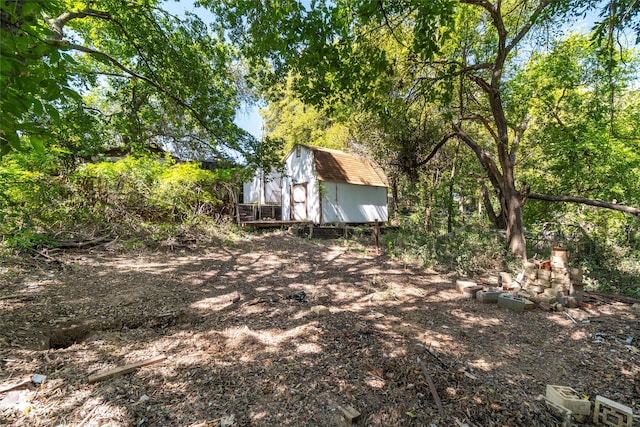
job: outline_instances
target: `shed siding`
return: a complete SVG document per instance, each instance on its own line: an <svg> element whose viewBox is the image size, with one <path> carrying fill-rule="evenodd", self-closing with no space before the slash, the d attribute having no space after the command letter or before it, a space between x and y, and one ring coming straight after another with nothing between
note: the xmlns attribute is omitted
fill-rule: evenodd
<svg viewBox="0 0 640 427"><path fill-rule="evenodd" d="M300 146L300 155L298 158L296 149L292 150L285 160L285 177L283 178L282 211L284 220L295 220L291 207L291 189L294 184L307 183L307 206L308 218L303 218L316 223L320 223L320 219L318 189L318 181L315 174L313 152L306 147Z"/></svg>
<svg viewBox="0 0 640 427"><path fill-rule="evenodd" d="M324 167L326 176L328 172L339 173L341 178L355 179L364 172L360 168L361 163L355 161L343 153L334 159L334 163L327 165L318 163L319 159L315 157L320 151L323 155L326 163L331 150L318 151L301 144L292 150L285 159L284 174L281 176L272 172L266 181L261 180L259 172L254 180L244 184L245 203L255 203L259 200L263 203L282 203L282 220L307 220L317 224L374 222L376 220L384 222L388 220L387 199L387 189L381 181L375 186L339 181L319 180L317 167ZM306 188L306 205L296 204L297 218L292 207L292 190L296 184L306 184L296 186L298 193L302 188ZM376 175L369 173L367 182L376 179ZM281 200L275 201L274 194L278 194Z"/></svg>
<svg viewBox="0 0 640 427"><path fill-rule="evenodd" d="M263 169L258 169L250 182L243 182L243 203L248 204L281 204L282 182L282 176L275 170L273 170L269 173L265 175Z"/></svg>
<svg viewBox="0 0 640 427"><path fill-rule="evenodd" d="M322 185L322 223L349 223L372 222L376 220L384 222L388 220L387 197L387 192L385 187L374 187L341 183L323 182Z"/></svg>

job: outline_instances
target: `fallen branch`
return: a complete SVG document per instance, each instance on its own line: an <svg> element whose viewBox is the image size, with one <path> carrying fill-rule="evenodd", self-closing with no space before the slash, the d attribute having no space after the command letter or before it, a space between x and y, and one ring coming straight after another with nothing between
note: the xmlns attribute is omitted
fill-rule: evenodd
<svg viewBox="0 0 640 427"><path fill-rule="evenodd" d="M430 391L433 397L439 412L440 417L444 419L444 411L441 400L438 394L430 374L426 366L423 361L419 360L418 361L424 372Z"/></svg>
<svg viewBox="0 0 640 427"><path fill-rule="evenodd" d="M108 379L116 376L123 375L138 369L141 367L161 362L165 360L167 356L161 355L152 358L115 368L96 374L92 375L88 377L88 383L90 384Z"/></svg>
<svg viewBox="0 0 640 427"><path fill-rule="evenodd" d="M95 246L110 239L110 236L104 236L93 239L84 241L59 241L55 242L56 248L65 249L79 248L83 248L91 246Z"/></svg>
<svg viewBox="0 0 640 427"><path fill-rule="evenodd" d="M427 352L444 368L448 370L449 368L449 367L444 361L440 359L440 357L428 348L426 347L424 347Z"/></svg>
<svg viewBox="0 0 640 427"><path fill-rule="evenodd" d="M0 386L0 393L4 393L15 389L24 387L32 383L31 378L32 377L27 377L13 382L7 383L3 384L5 385Z"/></svg>

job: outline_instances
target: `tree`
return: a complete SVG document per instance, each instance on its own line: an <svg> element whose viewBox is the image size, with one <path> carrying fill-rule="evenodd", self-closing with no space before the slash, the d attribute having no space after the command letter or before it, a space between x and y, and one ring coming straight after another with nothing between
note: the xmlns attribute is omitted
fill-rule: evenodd
<svg viewBox="0 0 640 427"><path fill-rule="evenodd" d="M529 198L538 200L572 202L616 210L634 215L640 215L640 209L631 206L640 204L640 151L640 133L636 125L640 112L637 108L638 91L629 89L640 59L627 49L619 52L620 64L613 70L609 68L608 59L588 37L574 34L554 42L549 52L535 56L512 82L509 97L521 112L531 117L528 130L522 144L522 178L532 186L550 194L529 194ZM610 89L615 91L615 103L610 103ZM611 88L612 77L616 87Z"/></svg>
<svg viewBox="0 0 640 427"><path fill-rule="evenodd" d="M251 58L269 61L276 76L292 69L299 77L294 86L305 100L322 106L335 100L352 104L354 108L378 112L395 111L390 105L403 104L417 110L428 107L449 125L440 131L440 138L430 138L432 154L454 137L460 139L473 153L486 174L499 202L498 211L488 210L496 225L505 225L512 254L526 257L523 216L523 204L529 192L529 187L517 181L518 150L531 119L512 108L507 99L508 86L520 65L528 60L522 48L536 46L534 37L550 30L560 19L581 8L594 6L589 2L574 4L564 0L511 1L465 0L444 0L429 2L413 0L383 2L366 0L316 1L309 10L295 0L285 0L277 3L240 1L204 2L229 24L237 39L246 41L245 51ZM423 159L414 159L416 166L431 158L431 153ZM417 115L419 124L425 117Z"/></svg>
<svg viewBox="0 0 640 427"><path fill-rule="evenodd" d="M289 79L280 90L270 89L270 100L266 108L261 110L261 114L264 120L265 128L265 133L269 138L282 142L283 155L287 153L297 144L306 144L336 149L344 149L349 134L346 127L332 120L322 111L312 105L305 105L291 89Z"/></svg>
<svg viewBox="0 0 640 427"><path fill-rule="evenodd" d="M208 28L198 17L188 14L182 21L160 9L161 1L145 0L124 3L118 0L78 3L63 1L37 2L25 0L7 0L2 3L1 13L2 33L1 108L3 112L0 130L0 153L6 153L11 149L23 149L26 142L43 150L43 143L53 143L50 136L65 125L59 111L71 111L100 120L111 136L113 142L133 146L144 146L150 143L180 147L191 141L207 148L210 155L223 155L231 150L244 154L252 161L259 149L256 141L233 123L236 110L244 93L242 67L220 28ZM93 103L85 97L93 87ZM80 136L88 129L81 129Z"/></svg>

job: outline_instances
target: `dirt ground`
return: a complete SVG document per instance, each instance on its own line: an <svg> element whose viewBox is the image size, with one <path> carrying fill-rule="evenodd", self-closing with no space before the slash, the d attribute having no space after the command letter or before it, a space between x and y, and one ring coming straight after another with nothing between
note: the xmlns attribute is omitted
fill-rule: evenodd
<svg viewBox="0 0 640 427"><path fill-rule="evenodd" d="M347 426L351 408L359 414L353 426L559 426L563 419L538 398L549 384L568 386L593 401L598 394L640 411L640 315L629 299L587 294L589 308L573 310L570 315L536 309L520 313L465 298L453 288L451 275L419 269L374 253L370 246L339 240L308 240L280 232L252 236L234 243L184 244L170 247L125 249L116 240L90 249L51 252L49 258L4 260L0 268L0 425L30 426ZM157 356L167 358L124 374L91 383L90 376ZM47 377L39 387L31 383L12 391L1 390L36 373ZM473 278L490 284L492 275Z"/></svg>

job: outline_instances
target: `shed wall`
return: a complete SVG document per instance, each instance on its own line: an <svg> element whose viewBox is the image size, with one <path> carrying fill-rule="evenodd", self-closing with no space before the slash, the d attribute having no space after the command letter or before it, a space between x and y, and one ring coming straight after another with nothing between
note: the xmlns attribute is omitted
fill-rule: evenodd
<svg viewBox="0 0 640 427"><path fill-rule="evenodd" d="M373 222L376 220L384 222L388 221L387 194L387 189L384 187L375 187L342 183L322 182L322 223L326 224L331 223L350 223Z"/></svg>
<svg viewBox="0 0 640 427"><path fill-rule="evenodd" d="M265 175L263 169L258 169L250 182L243 182L243 203L248 204L282 204L282 187L283 183L281 174L274 170Z"/></svg>
<svg viewBox="0 0 640 427"><path fill-rule="evenodd" d="M285 160L285 176L283 180L282 204L283 219L288 220L308 220L316 223L320 223L320 206L318 194L318 181L316 177L314 163L313 152L305 147L299 145L299 151L294 148ZM307 195L307 218L295 218L291 208L291 189L293 185L306 183Z"/></svg>

